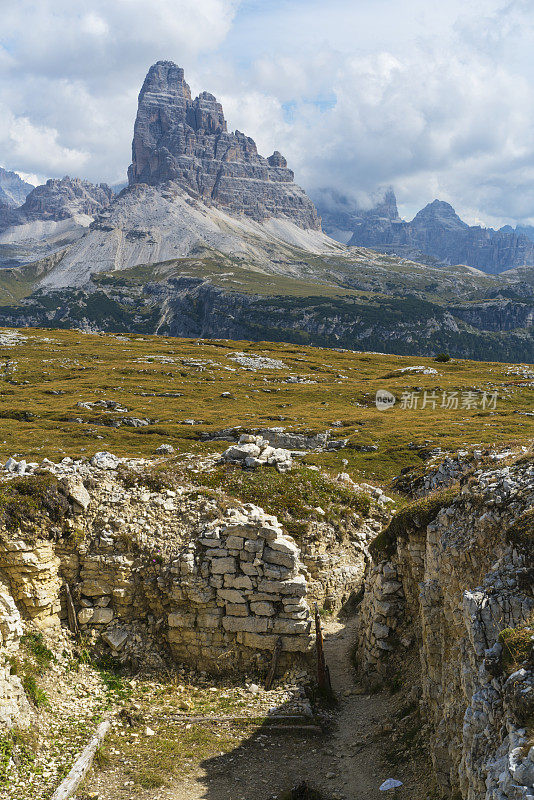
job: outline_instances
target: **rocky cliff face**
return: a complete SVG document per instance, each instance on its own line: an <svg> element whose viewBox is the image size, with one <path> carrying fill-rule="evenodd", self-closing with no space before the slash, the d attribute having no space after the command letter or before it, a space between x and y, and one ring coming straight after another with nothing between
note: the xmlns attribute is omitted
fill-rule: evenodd
<svg viewBox="0 0 534 800"><path fill-rule="evenodd" d="M17 208L0 204L0 263L3 267L16 266L38 260L58 251L82 237L95 216L108 206L113 196L112 190L104 184L96 185L76 178L72 179L67 176L62 179L50 179L46 184L33 188L21 206Z"/></svg>
<svg viewBox="0 0 534 800"><path fill-rule="evenodd" d="M213 95L203 92L193 100L183 70L172 62L160 61L150 68L140 93L132 147L132 163L128 172L130 185L141 183L156 185L169 181L175 182L193 196L208 204L224 208L235 214L243 214L259 221L274 217L288 218L304 228L321 229L315 208L303 190L293 183L294 176L282 155L276 151L267 159L259 155L254 141L239 131L228 132L222 107Z"/></svg>
<svg viewBox="0 0 534 800"><path fill-rule="evenodd" d="M19 225L29 222L40 220L45 221L49 220L56 221L63 220L77 215L94 216L108 206L113 197L113 191L105 184L95 185L77 178L65 177L61 179L50 179L44 184L33 188L26 198L24 203L7 219L9 225Z"/></svg>
<svg viewBox="0 0 534 800"><path fill-rule="evenodd" d="M355 236L356 232L369 226L373 228L390 227L392 223L402 222L398 212L395 194L391 186L376 196L374 204L369 208L360 208L354 200L336 191L325 189L316 192L313 196L316 206L320 213L323 230L335 239L345 244L349 243Z"/></svg>
<svg viewBox="0 0 534 800"><path fill-rule="evenodd" d="M419 688L421 718L428 721L428 736L437 785L443 797L460 797L466 800L525 800L532 795L534 780L532 717L534 710L533 612L532 553L534 467L532 457L524 455L511 463L475 468L469 463L445 462L433 471L425 491L420 477L414 483L420 498L398 514L372 546L374 563L369 575L361 613L359 657L363 672L371 682L387 680L396 674L400 682L414 650L417 676L409 676ZM429 495L429 488L441 490Z"/></svg>
<svg viewBox="0 0 534 800"><path fill-rule="evenodd" d="M318 202L318 208L323 218L323 225L326 232L352 246L363 246L394 253L419 260L421 254L446 264L466 264L491 274L497 274L505 270L526 264L534 264L534 243L523 233L509 229L495 230L478 226L470 226L461 220L450 204L437 200L429 204L418 213L410 223L399 218L394 192L388 189L382 200L369 210L362 210L344 198L325 206L324 201ZM348 239L348 230L353 233Z"/></svg>
<svg viewBox="0 0 534 800"><path fill-rule="evenodd" d="M89 331L124 331L190 337L283 341L322 346L405 354L433 355L437 352L448 352L455 357L502 361L531 361L534 355L534 343L531 330L533 315L532 301L526 297L510 300L451 303L441 306L412 295L388 298L364 303L350 296L313 295L297 297L281 292L278 296L243 292L232 288L224 289L198 277L188 276L151 281L141 284L107 276L92 290L56 290L52 296L37 292L17 306L3 306L0 316L1 324L13 327L80 327Z"/></svg>
<svg viewBox="0 0 534 800"><path fill-rule="evenodd" d="M6 170L0 166L0 204L4 204L8 206L17 207L24 203L25 199L34 187L30 184L22 180L17 173Z"/></svg>
<svg viewBox="0 0 534 800"><path fill-rule="evenodd" d="M410 224L410 229L407 238L411 244L449 264L461 263L476 267L492 274L496 274L507 269L525 264L534 264L534 244L523 234L508 233L478 226L469 226L461 220L449 204L436 200L419 212Z"/></svg>

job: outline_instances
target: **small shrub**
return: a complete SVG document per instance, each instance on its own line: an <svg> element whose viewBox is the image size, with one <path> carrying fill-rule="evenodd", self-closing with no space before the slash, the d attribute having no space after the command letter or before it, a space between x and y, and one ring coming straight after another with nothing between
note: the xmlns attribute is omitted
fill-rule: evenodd
<svg viewBox="0 0 534 800"><path fill-rule="evenodd" d="M434 361L437 362L441 363L445 363L451 360L451 356L445 353L440 353L435 356Z"/></svg>
<svg viewBox="0 0 534 800"><path fill-rule="evenodd" d="M102 746L99 746L95 753L94 761L95 767L99 770L105 770L111 766L111 759Z"/></svg>
<svg viewBox="0 0 534 800"><path fill-rule="evenodd" d="M22 679L22 684L26 694L35 706L37 708L47 707L50 705L48 697L46 693L42 688L38 686L36 678L34 673L28 670Z"/></svg>
<svg viewBox="0 0 534 800"><path fill-rule="evenodd" d="M534 541L534 507L524 511L506 532L506 537L510 543L514 545L519 549L531 554Z"/></svg>
<svg viewBox="0 0 534 800"><path fill-rule="evenodd" d="M129 698L132 692L131 688L126 684L120 673L121 666L119 662L111 656L107 656L94 663L99 672L108 694L116 699L124 700Z"/></svg>
<svg viewBox="0 0 534 800"><path fill-rule="evenodd" d="M0 736L0 785L8 783L8 771L11 760L15 757L18 764L19 768L30 766L35 757L34 753L35 743L31 741L31 736L26 732L22 732L14 728Z"/></svg>
<svg viewBox="0 0 534 800"><path fill-rule="evenodd" d="M164 470L148 470L138 471L124 467L120 467L117 473L127 489L141 486L146 488L153 493L161 492L167 489L172 489L174 484L173 479L167 468Z"/></svg>
<svg viewBox="0 0 534 800"><path fill-rule="evenodd" d="M533 646L534 630L534 626L526 622L525 625L514 628L506 628L501 631L499 635L499 641L503 648L503 665L507 671L515 671L528 658Z"/></svg>
<svg viewBox="0 0 534 800"><path fill-rule="evenodd" d="M0 738L0 784L6 783L7 778L7 774L14 748L14 742L10 732Z"/></svg>
<svg viewBox="0 0 534 800"><path fill-rule="evenodd" d="M42 632L36 632L34 633L26 634L21 637L21 641L29 650L36 662L38 668L42 671L48 668L51 662L55 660L55 657L52 651L46 646Z"/></svg>
<svg viewBox="0 0 534 800"><path fill-rule="evenodd" d="M10 671L12 675L17 675L20 673L21 667L20 661L13 655L9 655L7 659L10 666Z"/></svg>
<svg viewBox="0 0 534 800"><path fill-rule="evenodd" d="M35 522L45 517L54 523L58 524L62 523L70 509L69 500L60 492L57 479L50 475L35 475L35 476L15 478L2 485L0 489L0 520L10 532L18 531L25 522Z"/></svg>
<svg viewBox="0 0 534 800"><path fill-rule="evenodd" d="M160 788L165 785L165 779L158 772L148 769L141 769L135 773L135 783L144 789L153 789Z"/></svg>

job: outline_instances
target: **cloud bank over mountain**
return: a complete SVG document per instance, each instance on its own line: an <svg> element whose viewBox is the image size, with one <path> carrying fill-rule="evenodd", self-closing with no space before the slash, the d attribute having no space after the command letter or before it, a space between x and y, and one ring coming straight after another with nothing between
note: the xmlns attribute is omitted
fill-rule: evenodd
<svg viewBox="0 0 534 800"><path fill-rule="evenodd" d="M530 1L474 0L470 5L453 0L434 10L421 0L333 0L328 5L316 0L248 0L154 0L149 6L140 0L95 0L89 5L85 2L4 0L0 53L0 161L5 167L48 177L69 173L95 181L120 182L130 161L131 132L139 86L149 64L166 57L186 67L194 92L208 87L224 105L230 128L244 130L256 139L261 154L282 150L300 183L311 191L327 185L365 202L378 185L394 185L402 214L408 216L436 197L451 202L468 223L534 222L534 69L530 55L534 16Z"/></svg>

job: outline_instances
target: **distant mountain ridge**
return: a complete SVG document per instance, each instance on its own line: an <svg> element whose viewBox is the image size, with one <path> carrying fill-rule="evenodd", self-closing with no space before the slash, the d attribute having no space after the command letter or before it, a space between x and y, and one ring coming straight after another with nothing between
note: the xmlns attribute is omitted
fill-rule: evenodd
<svg viewBox="0 0 534 800"><path fill-rule="evenodd" d="M44 184L33 188L19 207L0 206L0 265L5 266L15 266L45 257L71 244L84 234L97 215L108 206L114 196L113 192L106 184L94 185L87 181L66 176L61 179L50 179Z"/></svg>
<svg viewBox="0 0 534 800"><path fill-rule="evenodd" d="M56 221L79 215L94 216L108 205L114 196L113 191L105 184L95 185L87 181L66 176L61 179L50 179L44 184L36 187L32 187L22 204L3 220L0 214L0 230L8 225L17 225L36 220L52 220Z"/></svg>
<svg viewBox="0 0 534 800"><path fill-rule="evenodd" d="M448 265L463 264L479 269L490 274L495 274L524 265L534 265L534 242L521 232L505 229L497 230L475 226L470 226L461 219L450 204L436 199L427 205L409 222L401 219L398 213L395 195L392 189L387 189L381 201L370 209L360 209L357 204L342 196L336 206L332 193L326 192L324 201L320 197L315 201L323 220L323 229L335 238L351 246L362 246L411 258L423 254Z"/></svg>
<svg viewBox="0 0 534 800"><path fill-rule="evenodd" d="M511 225L507 225L500 228L499 230L504 233L515 233L519 235L524 235L528 237L534 243L534 225L516 225L515 229Z"/></svg>
<svg viewBox="0 0 534 800"><path fill-rule="evenodd" d="M24 202L28 194L32 191L34 186L22 180L16 172L10 171L0 167L0 204L4 206L18 207Z"/></svg>

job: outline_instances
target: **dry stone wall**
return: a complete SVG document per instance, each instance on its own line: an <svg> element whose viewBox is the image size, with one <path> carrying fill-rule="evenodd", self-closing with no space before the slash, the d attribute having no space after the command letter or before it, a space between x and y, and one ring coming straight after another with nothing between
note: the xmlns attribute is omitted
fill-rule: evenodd
<svg viewBox="0 0 534 800"><path fill-rule="evenodd" d="M0 645L0 699L5 710L0 722L7 725L16 715L26 720L28 705L18 678L10 673L8 646L16 652L22 628L48 630L53 638L61 626L76 623L84 637L95 648L136 669L157 669L177 663L214 673L266 670L277 651L279 673L293 665L309 665L314 643L311 621L314 602L330 610L338 610L363 584L368 542L375 536L384 507L371 503L375 517L363 521L356 515L348 516L339 529L327 520L310 523L299 544L285 532L278 519L253 504L244 504L214 490L205 490L187 482L150 481L151 462L121 460L109 453L98 453L90 461L65 459L58 465L46 460L28 467L30 481L37 479L36 472L51 473L58 479L57 487L67 514L61 523L50 524L46 516L15 531L0 530L0 631L5 640ZM211 470L219 459L215 455L202 462L191 458L191 468ZM3 480L20 479L20 469L11 463Z"/></svg>
<svg viewBox="0 0 534 800"><path fill-rule="evenodd" d="M299 549L293 540L285 535L277 520L250 503L240 508L229 509L225 518L201 523L193 535L185 537L168 559L150 549L138 552L133 548L124 549L124 537L107 530L91 542L87 552L78 554L75 562L65 553L65 576L73 586L79 602L78 621L82 628L104 630L112 650L118 655L131 641L133 623L148 624L168 647L175 660L211 671L225 671L269 660L279 637L282 645L282 665L300 654L304 657L311 647L309 610L305 599L307 591L306 579L300 572Z"/></svg>

